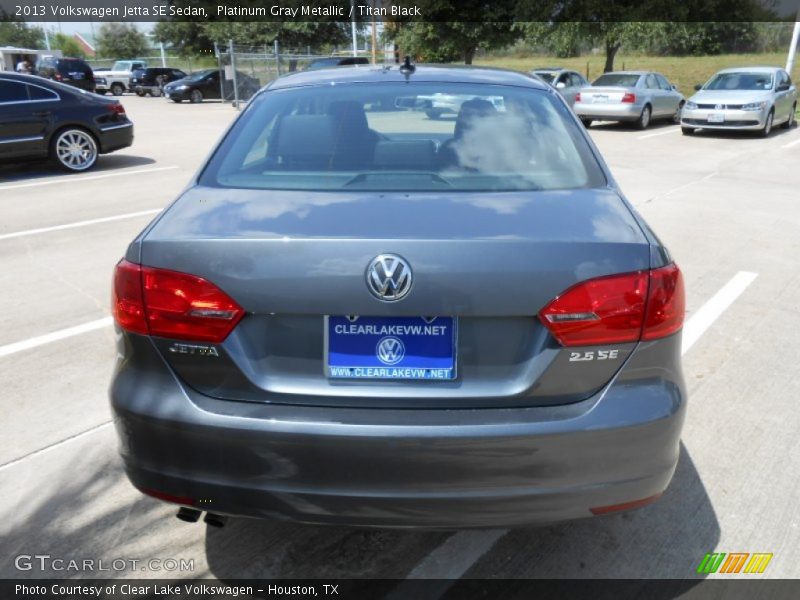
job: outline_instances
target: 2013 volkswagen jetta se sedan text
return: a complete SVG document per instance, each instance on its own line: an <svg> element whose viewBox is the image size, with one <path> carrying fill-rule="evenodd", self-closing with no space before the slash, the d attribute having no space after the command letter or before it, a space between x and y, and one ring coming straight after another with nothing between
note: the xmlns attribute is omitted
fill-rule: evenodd
<svg viewBox="0 0 800 600"><path fill-rule="evenodd" d="M665 490L676 467L686 396L679 357L685 297L681 275L664 246L626 201L583 127L556 91L531 76L502 70L408 66L404 68L345 68L298 73L278 79L254 97L223 138L190 186L132 242L115 271L113 309L119 332L119 353L110 393L121 450L130 481L145 494L213 514L286 518L307 522L378 526L457 527L510 526L598 515L648 504ZM468 97L453 117L428 118L420 99L437 93Z"/></svg>

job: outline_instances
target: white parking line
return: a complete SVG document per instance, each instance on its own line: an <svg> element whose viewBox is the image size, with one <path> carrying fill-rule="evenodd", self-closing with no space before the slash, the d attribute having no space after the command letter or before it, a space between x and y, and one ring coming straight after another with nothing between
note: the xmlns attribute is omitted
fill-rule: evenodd
<svg viewBox="0 0 800 600"><path fill-rule="evenodd" d="M110 420L102 423L89 429L64 439L45 447L38 449L16 459L14 459L4 464L0 465L0 472L15 465L25 460L52 450L57 448L69 442L74 441L101 430L112 424Z"/></svg>
<svg viewBox="0 0 800 600"><path fill-rule="evenodd" d="M178 169L179 167L175 165L173 166L157 167L153 168L123 171L117 171L110 173L88 176L63 176L51 179L16 184L0 185L0 192L7 190L33 187L56 184L63 184L68 182L72 184L76 182L90 181L135 174L151 173L169 170Z"/></svg>
<svg viewBox="0 0 800 600"><path fill-rule="evenodd" d="M740 271L713 296L703 304L685 324L683 330L681 354L685 354L722 313L732 304L757 277L756 273Z"/></svg>
<svg viewBox="0 0 800 600"><path fill-rule="evenodd" d="M651 138L677 132L681 130L677 127L671 127L666 130L639 136L637 139L646 139Z"/></svg>
<svg viewBox="0 0 800 600"><path fill-rule="evenodd" d="M451 581L446 587L438 592L443 593L453 580L459 579L509 531L506 530L489 530L485 531L461 531L451 536L428 555L409 572L407 579L421 578L446 579ZM742 271L737 273L727 284L701 306L699 310L684 324L681 354L685 354L699 338L744 291L757 276L755 273Z"/></svg>
<svg viewBox="0 0 800 600"><path fill-rule="evenodd" d="M2 240L63 230L126 219L155 214L161 212L162 209L151 209L142 211L111 216L48 227L25 230L4 234L0 234L0 240Z"/></svg>
<svg viewBox="0 0 800 600"><path fill-rule="evenodd" d="M99 319L64 329L59 330L46 334L30 338L2 346L0 346L0 357L4 357L64 339L113 325L113 320L110 316L105 318Z"/></svg>
<svg viewBox="0 0 800 600"><path fill-rule="evenodd" d="M785 149L793 147L797 145L800 145L800 139L798 139L793 141L782 146L783 149Z"/></svg>

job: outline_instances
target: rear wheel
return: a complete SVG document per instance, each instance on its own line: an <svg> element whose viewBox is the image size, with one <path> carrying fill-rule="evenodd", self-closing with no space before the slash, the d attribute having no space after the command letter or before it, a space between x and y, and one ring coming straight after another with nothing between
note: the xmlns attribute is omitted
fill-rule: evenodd
<svg viewBox="0 0 800 600"><path fill-rule="evenodd" d="M593 121L592 119L585 118L581 118L580 120L585 127L588 128L590 127Z"/></svg>
<svg viewBox="0 0 800 600"><path fill-rule="evenodd" d="M649 105L645 105L639 118L636 122L637 129L644 130L649 126L651 118L651 109Z"/></svg>
<svg viewBox="0 0 800 600"><path fill-rule="evenodd" d="M767 116L766 121L764 126L760 132L760 135L765 138L769 136L772 130L774 118L774 111L772 108Z"/></svg>
<svg viewBox="0 0 800 600"><path fill-rule="evenodd" d="M681 131L683 135L690 135L694 134L695 130L694 128L686 127L681 127Z"/></svg>
<svg viewBox="0 0 800 600"><path fill-rule="evenodd" d="M442 112L440 109L430 108L425 111L426 114L428 118L433 119L437 119L441 116Z"/></svg>
<svg viewBox="0 0 800 600"><path fill-rule="evenodd" d="M88 131L76 128L69 128L58 132L51 143L50 156L64 170L75 172L85 171L94 165L99 154L96 141Z"/></svg>
<svg viewBox="0 0 800 600"><path fill-rule="evenodd" d="M137 96L142 97L146 96L145 95L145 93L143 89L139 88L137 88L135 92Z"/></svg>
<svg viewBox="0 0 800 600"><path fill-rule="evenodd" d="M123 85L119 83L115 83L111 85L110 90L112 94L116 96L120 96L124 94L125 89Z"/></svg>
<svg viewBox="0 0 800 600"><path fill-rule="evenodd" d="M791 108L791 110L788 119L782 126L783 128L788 129L793 128L795 121L795 117L797 106L795 103Z"/></svg>
<svg viewBox="0 0 800 600"><path fill-rule="evenodd" d="M201 91L196 89L192 90L190 94L190 98L189 98L191 103L199 103L203 101L203 95Z"/></svg>

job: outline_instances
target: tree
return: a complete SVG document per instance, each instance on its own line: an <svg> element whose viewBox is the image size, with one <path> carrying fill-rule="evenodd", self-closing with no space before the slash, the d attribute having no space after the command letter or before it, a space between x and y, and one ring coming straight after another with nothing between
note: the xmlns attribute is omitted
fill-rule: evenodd
<svg viewBox="0 0 800 600"><path fill-rule="evenodd" d="M115 23L111 22L101 24L96 37L97 42L96 46L98 56L123 59L146 55L149 49L149 45L145 36L135 25L128 23Z"/></svg>
<svg viewBox="0 0 800 600"><path fill-rule="evenodd" d="M520 34L512 27L513 3L496 2L492 3L479 0L463 0L457 4L449 0L428 0L424 5L425 21L396 21L387 28L387 36L398 45L402 54L413 55L427 62L450 62L461 59L466 64L471 64L477 50L501 47L512 43Z"/></svg>
<svg viewBox="0 0 800 600"><path fill-rule="evenodd" d="M189 56L211 51L213 47L213 40L208 37L207 27L202 23L191 21L159 21L153 29L154 38L158 41L172 47L180 56Z"/></svg>
<svg viewBox="0 0 800 600"><path fill-rule="evenodd" d="M63 55L68 57L85 58L86 56L85 52L79 43L74 38L62 33L57 33L51 37L51 48L60 49Z"/></svg>
<svg viewBox="0 0 800 600"><path fill-rule="evenodd" d="M40 27L30 26L22 22L4 20L0 20L0 46L10 46L34 49L39 49L44 48L44 32Z"/></svg>

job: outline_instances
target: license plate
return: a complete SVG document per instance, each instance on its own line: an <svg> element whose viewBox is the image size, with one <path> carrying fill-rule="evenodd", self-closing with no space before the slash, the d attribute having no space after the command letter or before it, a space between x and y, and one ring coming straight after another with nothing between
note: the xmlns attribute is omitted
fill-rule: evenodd
<svg viewBox="0 0 800 600"><path fill-rule="evenodd" d="M438 380L453 380L456 376L456 358L457 320L452 317L425 318L421 317L361 317L328 316L326 320L326 371L328 377L338 379Z"/></svg>
<svg viewBox="0 0 800 600"><path fill-rule="evenodd" d="M593 98L593 103L607 103L608 101L608 96L604 95L594 95Z"/></svg>
<svg viewBox="0 0 800 600"><path fill-rule="evenodd" d="M718 113L710 113L707 118L708 123L722 123L725 121L724 114Z"/></svg>

